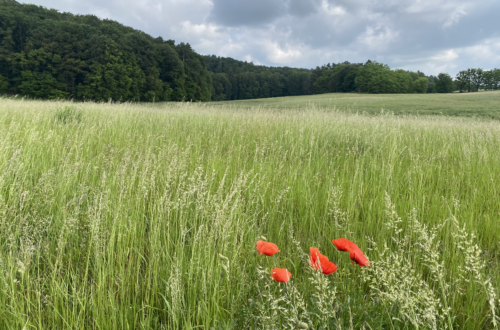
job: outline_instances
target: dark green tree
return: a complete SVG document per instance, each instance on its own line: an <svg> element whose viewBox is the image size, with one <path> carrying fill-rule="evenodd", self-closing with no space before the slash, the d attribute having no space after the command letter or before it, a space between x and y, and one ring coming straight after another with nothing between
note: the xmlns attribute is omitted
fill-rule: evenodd
<svg viewBox="0 0 500 330"><path fill-rule="evenodd" d="M477 68L478 69L473 68L475 69L469 69L470 84L474 90L475 92L479 91L483 78L483 73L484 73L483 69Z"/></svg>
<svg viewBox="0 0 500 330"><path fill-rule="evenodd" d="M210 92L212 83L210 75L206 69L206 65L203 56L196 54L188 43L181 43L175 47L184 65L184 70L186 74L186 80L185 84L186 90L186 100L191 101L208 101L212 98Z"/></svg>
<svg viewBox="0 0 500 330"><path fill-rule="evenodd" d="M212 101L221 101L227 99L227 95L231 95L232 91L232 85L230 81L225 73L212 73Z"/></svg>
<svg viewBox="0 0 500 330"><path fill-rule="evenodd" d="M490 70L484 71L482 79L482 83L485 89L488 90L496 90L499 88L500 82L500 70L498 69L494 69Z"/></svg>
<svg viewBox="0 0 500 330"><path fill-rule="evenodd" d="M181 101L185 98L186 93L185 86L186 76L184 70L184 64L180 59L173 45L173 42L166 42L162 40L157 40L158 63L160 72L160 79L165 83L164 92L168 92L167 88L169 89L170 93L169 97L164 97L164 100Z"/></svg>
<svg viewBox="0 0 500 330"><path fill-rule="evenodd" d="M368 62L364 67L360 68L359 72L355 80L356 86L364 92L372 93L376 94L381 93L398 93L399 88L396 75L390 69L387 65L381 64L377 62Z"/></svg>
<svg viewBox="0 0 500 330"><path fill-rule="evenodd" d="M440 73L435 80L434 86L433 88L433 92L438 93L451 93L455 90L454 86L453 81L450 75L446 73Z"/></svg>
<svg viewBox="0 0 500 330"><path fill-rule="evenodd" d="M90 72L83 84L78 85L78 96L84 99L94 99L99 101L116 100L125 101L132 100L139 101L141 97L141 92L145 83L145 76L137 64L134 55L129 53L123 53L112 40L108 40L108 45L104 46L104 54L100 56L90 64Z"/></svg>
<svg viewBox="0 0 500 330"><path fill-rule="evenodd" d="M396 89L396 93L412 93L414 92L412 75L407 71L402 69L399 69L392 72L395 76L395 80L397 85Z"/></svg>
<svg viewBox="0 0 500 330"><path fill-rule="evenodd" d="M5 92L8 88L9 86L7 78L6 78L1 75L0 76L0 90L1 92Z"/></svg>
<svg viewBox="0 0 500 330"><path fill-rule="evenodd" d="M459 91L462 93L465 87L469 85L469 81L470 81L469 77L469 73L467 70L463 70L459 72L458 72L455 79L456 79Z"/></svg>
<svg viewBox="0 0 500 330"><path fill-rule="evenodd" d="M424 77L419 77L418 79L413 82L413 86L415 94L416 93L422 93L422 94L427 92L427 90L429 82L428 78Z"/></svg>

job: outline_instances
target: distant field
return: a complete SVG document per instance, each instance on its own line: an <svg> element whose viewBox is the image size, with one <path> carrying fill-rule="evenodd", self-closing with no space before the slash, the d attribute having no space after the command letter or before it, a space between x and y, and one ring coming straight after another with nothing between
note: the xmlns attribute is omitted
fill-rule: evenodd
<svg viewBox="0 0 500 330"><path fill-rule="evenodd" d="M0 329L324 329L498 329L500 320L500 121L484 118L485 111L495 115L500 93L461 95L327 95L218 104L211 103L101 104L0 99ZM352 264L347 252L339 252L330 240L344 237L357 243L372 264L367 268ZM316 247L339 267L328 277L310 268L309 247ZM482 114L480 118L433 116L393 116L385 111L421 113L429 113ZM256 241L263 239L276 243L281 251L272 257L256 254ZM271 280L271 268L287 268L293 275L287 285Z"/></svg>
<svg viewBox="0 0 500 330"><path fill-rule="evenodd" d="M500 119L500 91L487 91L489 92L469 93L435 94L347 94L340 93L305 96L235 101L216 102L220 104L247 108L256 107L286 109L298 109L308 107L333 108L348 112L365 112L370 114L379 113L383 111L399 114L439 115L456 116L473 116Z"/></svg>

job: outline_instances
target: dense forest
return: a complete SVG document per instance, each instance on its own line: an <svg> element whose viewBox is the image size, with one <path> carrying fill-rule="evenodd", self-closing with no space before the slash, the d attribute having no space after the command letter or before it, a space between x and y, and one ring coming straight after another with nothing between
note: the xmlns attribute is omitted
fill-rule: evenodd
<svg viewBox="0 0 500 330"><path fill-rule="evenodd" d="M160 37L155 39L144 33L110 20L103 20L91 15L74 15L33 5L21 4L13 0L0 0L0 90L40 98L65 98L107 100L168 101L194 100L207 101L211 100L211 77L206 68L204 58L193 51L189 44L181 43L176 45L173 40L164 40Z"/></svg>
<svg viewBox="0 0 500 330"><path fill-rule="evenodd" d="M446 93L458 90L471 92L483 89L495 90L500 88L500 70L469 69L460 72L454 79L444 72L437 76L427 76L423 73L400 70L392 70L386 65L376 62L327 64L311 70L285 67L267 67L223 57L199 55L186 43L152 37L144 33L111 20L100 19L92 15L76 15L29 4L21 4L13 0L0 0L0 93L18 94L36 98L70 98L79 100L152 101L215 101L345 92L382 93Z"/></svg>

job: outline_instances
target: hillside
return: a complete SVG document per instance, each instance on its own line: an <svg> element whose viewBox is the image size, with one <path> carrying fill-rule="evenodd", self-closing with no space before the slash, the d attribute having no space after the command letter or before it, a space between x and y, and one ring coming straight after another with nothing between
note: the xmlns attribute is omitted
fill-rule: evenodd
<svg viewBox="0 0 500 330"><path fill-rule="evenodd" d="M211 77L206 69L204 59L191 48L189 44L154 38L142 32L110 20L103 20L91 15L75 15L33 5L19 3L13 0L1 0L0 5L0 89L10 93L26 95L37 98L68 98L102 100L171 101L191 100L196 101L208 101L211 97Z"/></svg>

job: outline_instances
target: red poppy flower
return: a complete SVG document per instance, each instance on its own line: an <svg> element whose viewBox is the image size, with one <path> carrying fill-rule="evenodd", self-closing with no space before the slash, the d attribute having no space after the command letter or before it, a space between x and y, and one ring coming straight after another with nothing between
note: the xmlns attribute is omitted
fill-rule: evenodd
<svg viewBox="0 0 500 330"><path fill-rule="evenodd" d="M367 258L363 253L361 250L355 243L344 238L339 238L341 239L336 239L332 240L332 243L336 246L339 251L348 251L350 254L350 259L354 261L354 262L362 267L367 266L371 265L370 264Z"/></svg>
<svg viewBox="0 0 500 330"><path fill-rule="evenodd" d="M257 250L259 251L259 255L264 254L268 256L271 256L276 253L280 252L276 244L268 242L262 241L258 241L256 244Z"/></svg>
<svg viewBox="0 0 500 330"><path fill-rule="evenodd" d="M359 248L358 248L350 251L350 259L354 261L357 264L362 267L366 266L370 266L370 264L367 258Z"/></svg>
<svg viewBox="0 0 500 330"><path fill-rule="evenodd" d="M271 270L271 275L273 279L279 282L287 283L292 276L292 275L287 269L275 268Z"/></svg>
<svg viewBox="0 0 500 330"><path fill-rule="evenodd" d="M358 248L358 246L356 244L349 240L344 238L338 238L340 239L336 239L332 240L332 242L336 247L339 251L348 251L352 248L350 247L354 247Z"/></svg>
<svg viewBox="0 0 500 330"><path fill-rule="evenodd" d="M320 268L325 275L329 275L335 272L337 269L336 265L332 262L329 261L328 257L325 256L321 254L317 248L310 247L310 251L311 263L311 267L316 270L320 270Z"/></svg>

